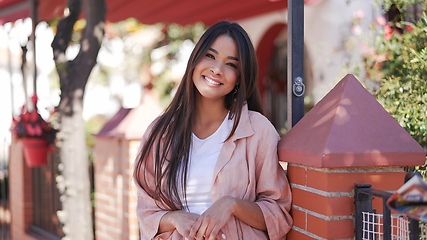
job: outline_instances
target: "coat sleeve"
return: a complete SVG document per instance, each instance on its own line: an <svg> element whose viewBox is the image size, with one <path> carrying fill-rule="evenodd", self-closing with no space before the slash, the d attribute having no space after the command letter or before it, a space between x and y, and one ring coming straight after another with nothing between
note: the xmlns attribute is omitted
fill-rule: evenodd
<svg viewBox="0 0 427 240"><path fill-rule="evenodd" d="M156 206L153 199L149 197L141 187L136 183L138 190L138 196L136 213L139 221L140 227L140 231L141 239L144 240L156 239L158 237L157 235L160 221L163 216L167 211L162 210Z"/></svg>
<svg viewBox="0 0 427 240"><path fill-rule="evenodd" d="M257 125L266 127L262 128L258 128L257 134L259 135L259 140L257 145L256 162L257 197L256 204L258 204L262 211L264 216L268 234L270 240L283 239L292 227L293 221L290 212L292 198L290 186L285 172L279 163L277 148L279 137L278 133L270 123L265 121L266 119Z"/></svg>
<svg viewBox="0 0 427 240"><path fill-rule="evenodd" d="M157 240L180 239L184 239L176 230L169 232L165 232L158 235L158 230L161 218L168 212L166 210L162 210L158 207L156 205L153 199L147 195L141 187L137 186L138 190L138 194L137 207L136 213L139 221L140 228L140 232L141 240L149 240L153 239Z"/></svg>
<svg viewBox="0 0 427 240"><path fill-rule="evenodd" d="M162 209L158 207L155 201L141 186L134 177L133 181L136 186L137 192L137 198L136 215L137 215L140 227L140 235L142 240L161 239L180 239L179 234L176 230L172 232L166 232L158 235L158 230L161 219L168 211ZM146 168L143 163L140 170L141 172L140 177L148 178L148 184L151 185L153 184L154 176L154 154L151 152L145 160L146 160L148 164ZM148 128L144 135L142 139L141 144L140 151L147 140L153 124L151 124ZM136 163L137 159L135 162L135 167Z"/></svg>

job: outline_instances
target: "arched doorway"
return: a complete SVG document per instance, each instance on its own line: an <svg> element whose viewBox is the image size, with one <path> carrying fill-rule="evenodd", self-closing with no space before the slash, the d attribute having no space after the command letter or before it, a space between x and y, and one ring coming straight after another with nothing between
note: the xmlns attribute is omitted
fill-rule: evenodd
<svg viewBox="0 0 427 240"><path fill-rule="evenodd" d="M287 126L287 72L287 26L283 23L279 23L270 27L263 36L256 50L259 63L259 79L258 86L260 91L262 104L266 115L278 131L279 133L284 134L288 131ZM305 108L307 112L312 107L313 103L310 101L312 80L311 66L308 54L305 51L304 58L304 79L306 87L305 98Z"/></svg>

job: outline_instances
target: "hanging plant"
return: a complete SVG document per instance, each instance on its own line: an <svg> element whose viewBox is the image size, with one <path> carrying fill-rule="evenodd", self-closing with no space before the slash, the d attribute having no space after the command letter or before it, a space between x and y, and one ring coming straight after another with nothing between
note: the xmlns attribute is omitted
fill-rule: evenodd
<svg viewBox="0 0 427 240"><path fill-rule="evenodd" d="M29 110L29 106L25 103L21 109L21 113L15 118L14 116L12 123L12 133L17 139L21 140L24 146L24 155L28 166L35 167L45 165L47 160L47 153L50 151L56 151L55 142L57 130L42 118L37 109L37 101L38 99L35 93L31 99L32 106L32 110Z"/></svg>

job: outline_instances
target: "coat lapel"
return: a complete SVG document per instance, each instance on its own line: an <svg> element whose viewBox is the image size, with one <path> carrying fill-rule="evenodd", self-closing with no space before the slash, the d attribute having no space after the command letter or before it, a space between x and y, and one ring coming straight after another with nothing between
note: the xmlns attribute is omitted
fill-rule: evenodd
<svg viewBox="0 0 427 240"><path fill-rule="evenodd" d="M232 156L236 149L236 141L243 138L248 137L254 134L254 133L249 117L249 111L246 103L242 109L241 117L238 125L235 132L231 138L224 143L219 155L214 171L214 182L219 173L227 163L231 160ZM238 153L241 154L246 154L244 153Z"/></svg>

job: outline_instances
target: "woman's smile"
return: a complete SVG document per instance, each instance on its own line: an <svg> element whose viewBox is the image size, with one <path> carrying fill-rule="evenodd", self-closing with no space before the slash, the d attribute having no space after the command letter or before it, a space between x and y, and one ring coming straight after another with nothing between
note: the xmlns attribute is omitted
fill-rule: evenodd
<svg viewBox="0 0 427 240"><path fill-rule="evenodd" d="M207 81L209 85L216 86L220 85L223 84L218 81L211 78L207 76L203 76L206 81L206 83Z"/></svg>

